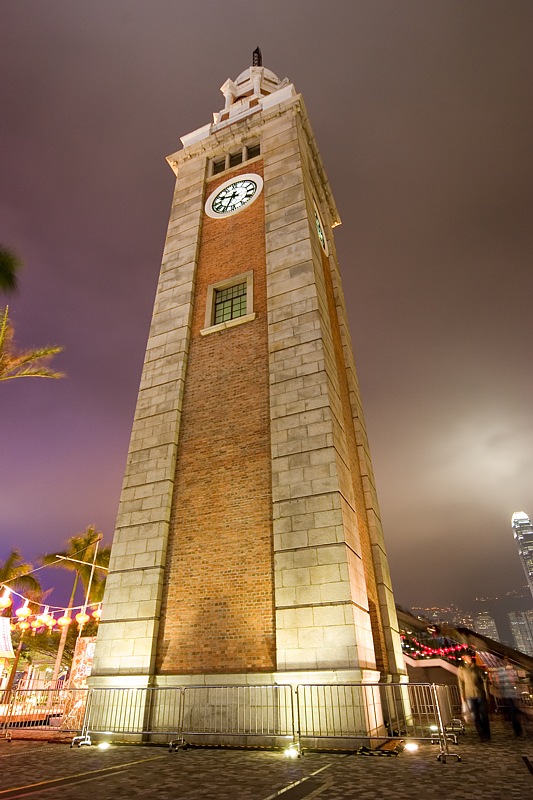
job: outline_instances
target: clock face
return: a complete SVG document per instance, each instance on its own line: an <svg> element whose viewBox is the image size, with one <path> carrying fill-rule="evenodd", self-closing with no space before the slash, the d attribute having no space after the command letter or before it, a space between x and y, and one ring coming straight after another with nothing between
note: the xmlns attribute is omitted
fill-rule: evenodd
<svg viewBox="0 0 533 800"><path fill-rule="evenodd" d="M317 232L320 243L327 256L328 253L327 242L324 230L320 216L315 205L314 213Z"/></svg>
<svg viewBox="0 0 533 800"><path fill-rule="evenodd" d="M250 201L257 191L257 185L254 180L247 179L245 180L239 180L231 184L219 192L212 201L211 207L216 213L223 214L230 213L239 209Z"/></svg>
<svg viewBox="0 0 533 800"><path fill-rule="evenodd" d="M256 199L262 190L263 182L261 177L256 174L245 174L229 180L224 183L211 193L206 202L205 206L205 210L208 216L215 218L225 217L237 213Z"/></svg>

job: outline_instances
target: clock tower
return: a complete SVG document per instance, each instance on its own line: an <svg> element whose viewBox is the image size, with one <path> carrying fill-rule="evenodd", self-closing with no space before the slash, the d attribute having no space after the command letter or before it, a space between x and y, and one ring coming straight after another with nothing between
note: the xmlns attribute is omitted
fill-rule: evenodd
<svg viewBox="0 0 533 800"><path fill-rule="evenodd" d="M291 83L263 67L257 50L253 66L221 87L225 103L212 122L181 138L183 148L168 158L176 183L128 456L91 681L92 686L174 686L190 683L341 682L398 679L405 671L333 234L340 220L302 98Z"/></svg>

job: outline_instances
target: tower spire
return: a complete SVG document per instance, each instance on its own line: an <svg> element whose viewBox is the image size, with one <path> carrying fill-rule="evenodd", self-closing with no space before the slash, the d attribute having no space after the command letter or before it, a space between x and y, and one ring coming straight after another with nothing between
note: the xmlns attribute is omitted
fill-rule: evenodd
<svg viewBox="0 0 533 800"><path fill-rule="evenodd" d="M252 66L257 67L263 66L262 65L262 55L261 50L259 47L255 47L257 48L253 51L252 58Z"/></svg>

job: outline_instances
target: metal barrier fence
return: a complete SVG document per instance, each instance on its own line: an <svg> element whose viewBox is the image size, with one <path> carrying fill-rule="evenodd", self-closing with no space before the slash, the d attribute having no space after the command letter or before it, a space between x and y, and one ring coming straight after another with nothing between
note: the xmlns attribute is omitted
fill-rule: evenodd
<svg viewBox="0 0 533 800"><path fill-rule="evenodd" d="M200 740L204 743L220 743L221 738L242 746L252 743L267 744L284 739L295 741L293 695L290 685L199 686L164 688L112 689L91 689L81 735L72 740L75 745L91 744L91 734L122 735L140 740L149 737L152 742L170 736L169 749L187 745L184 736L191 742Z"/></svg>
<svg viewBox="0 0 533 800"><path fill-rule="evenodd" d="M13 729L31 727L75 732L72 745L91 745L91 736L168 744L171 750L188 744L265 745L288 745L299 752L302 746L353 749L363 744L377 745L406 738L438 744L440 761L458 755L449 752L449 743L463 727L456 714L455 687L426 684L352 684L251 685L126 688L95 688L88 690L13 690L6 704L0 705L0 730L8 737Z"/></svg>
<svg viewBox="0 0 533 800"><path fill-rule="evenodd" d="M314 744L321 740L330 740L331 744L338 747L358 740L362 742L374 740L382 742L388 739L406 738L439 744L439 758L443 760L456 755L449 752L448 742L451 738L456 743L456 736L452 731L455 723L462 724L454 719L451 702L448 693L448 687L431 684L343 684L307 685L296 687L299 740L310 740Z"/></svg>
<svg viewBox="0 0 533 800"><path fill-rule="evenodd" d="M88 689L67 689L59 688L57 689L14 689L2 695L0 705L0 733L5 738L11 738L11 731L27 729L61 731L67 733L76 733L81 731L85 714Z"/></svg>
<svg viewBox="0 0 533 800"><path fill-rule="evenodd" d="M95 688L90 691L80 736L75 737L72 743L80 746L91 743L90 734L100 734L125 736L137 741L159 734L163 736L181 737L183 718L183 687L147 687L145 688Z"/></svg>
<svg viewBox="0 0 533 800"><path fill-rule="evenodd" d="M461 716L462 704L458 684L448 684L447 687L448 696L453 716L460 718Z"/></svg>
<svg viewBox="0 0 533 800"><path fill-rule="evenodd" d="M454 724L453 703L448 687L429 684L343 684L307 685L293 687L286 685L238 686L198 686L177 688L113 689L95 689L91 691L82 733L72 744L91 744L91 735L122 735L155 741L170 735L169 749L196 743L237 745L287 743L300 752L303 739L312 747L326 740L328 747L347 748L374 740L380 743L401 738L425 740L439 745L439 760L458 756L449 752L448 744Z"/></svg>
<svg viewBox="0 0 533 800"><path fill-rule="evenodd" d="M262 685L258 686L243 685L239 686L209 686L187 687L183 690L184 704L183 724L181 734L185 737L210 736L224 735L235 741L240 740L241 744L256 743L260 741L295 738L293 692L289 685Z"/></svg>

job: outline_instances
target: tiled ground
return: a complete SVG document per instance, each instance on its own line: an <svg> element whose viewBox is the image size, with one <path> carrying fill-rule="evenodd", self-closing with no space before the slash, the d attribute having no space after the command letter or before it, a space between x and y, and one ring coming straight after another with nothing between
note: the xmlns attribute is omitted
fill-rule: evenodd
<svg viewBox="0 0 533 800"><path fill-rule="evenodd" d="M128 800L137 798L195 800L311 800L350 800L354 798L408 800L478 800L522 800L533 796L533 776L523 758L528 756L533 766L533 732L527 731L523 739L516 739L500 719L493 722L493 742L482 745L470 730L452 750L461 753L461 763L450 758L445 765L437 761L437 747L423 744L417 753L404 752L398 757L376 757L308 752L302 759L289 760L277 752L191 749L170 754L166 749L125 746L102 751L94 748L71 749L63 744L29 741L0 741L0 800L17 797L69 800Z"/></svg>

